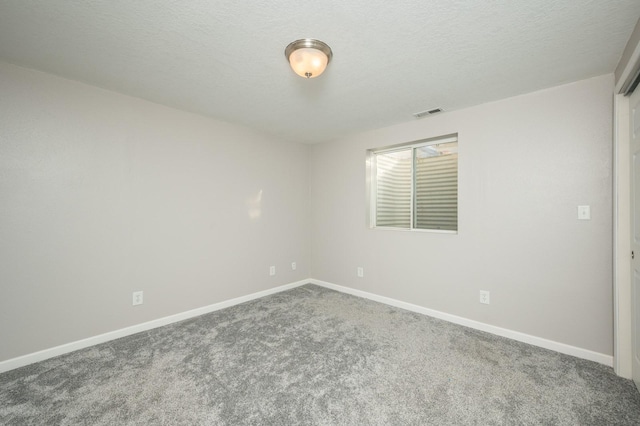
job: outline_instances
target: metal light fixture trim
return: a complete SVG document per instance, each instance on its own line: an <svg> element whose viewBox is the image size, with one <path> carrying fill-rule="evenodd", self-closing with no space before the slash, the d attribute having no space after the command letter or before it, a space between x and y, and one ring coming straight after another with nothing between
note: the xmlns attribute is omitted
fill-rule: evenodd
<svg viewBox="0 0 640 426"><path fill-rule="evenodd" d="M331 48L325 43L319 40L306 38L297 40L289 44L285 49L285 56L294 72L302 77L309 78L315 78L322 74L331 60L333 55Z"/></svg>

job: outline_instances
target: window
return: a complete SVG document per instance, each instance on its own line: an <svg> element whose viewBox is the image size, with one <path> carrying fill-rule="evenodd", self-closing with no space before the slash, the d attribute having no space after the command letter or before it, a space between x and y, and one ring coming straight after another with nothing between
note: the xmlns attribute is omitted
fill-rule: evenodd
<svg viewBox="0 0 640 426"><path fill-rule="evenodd" d="M368 150L369 177L370 223L372 227L450 231L457 232L458 226L458 147L457 134L444 137L429 139L382 149Z"/></svg>

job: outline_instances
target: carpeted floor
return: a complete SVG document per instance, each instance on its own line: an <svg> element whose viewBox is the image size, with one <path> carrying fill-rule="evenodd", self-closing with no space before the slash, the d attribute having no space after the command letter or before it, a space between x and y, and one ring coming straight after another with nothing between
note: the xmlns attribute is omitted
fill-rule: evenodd
<svg viewBox="0 0 640 426"><path fill-rule="evenodd" d="M15 370L0 375L0 425L241 425L245 424L292 425L640 425L640 396L631 381L616 377L611 368L312 285L307 285L172 325L120 339Z"/></svg>

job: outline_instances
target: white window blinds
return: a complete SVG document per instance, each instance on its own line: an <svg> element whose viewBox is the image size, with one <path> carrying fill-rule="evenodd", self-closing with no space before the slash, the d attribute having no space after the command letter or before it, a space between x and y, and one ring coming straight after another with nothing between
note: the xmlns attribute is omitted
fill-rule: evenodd
<svg viewBox="0 0 640 426"><path fill-rule="evenodd" d="M415 149L415 228L426 229L457 230L458 170L458 163L457 142L423 147Z"/></svg>
<svg viewBox="0 0 640 426"><path fill-rule="evenodd" d="M411 149L405 149L400 151L376 154L376 179L377 185L376 202L376 226L404 228L409 228L411 224L412 194L412 156Z"/></svg>
<svg viewBox="0 0 640 426"><path fill-rule="evenodd" d="M374 226L379 227L457 231L458 203L458 160L457 137L448 137L407 146L372 152L372 199L375 216Z"/></svg>

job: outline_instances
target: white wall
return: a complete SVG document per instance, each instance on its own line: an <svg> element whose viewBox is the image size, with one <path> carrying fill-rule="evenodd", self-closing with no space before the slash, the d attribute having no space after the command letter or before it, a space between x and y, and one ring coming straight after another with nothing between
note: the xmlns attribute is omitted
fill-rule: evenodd
<svg viewBox="0 0 640 426"><path fill-rule="evenodd" d="M312 276L317 279L389 297L439 311L605 354L612 355L612 107L613 75L607 75L559 87L365 133L314 146L311 153L312 223ZM367 149L458 132L459 136L459 234L370 230L366 224L365 153ZM592 221L577 221L577 205L591 205ZM491 305L481 305L478 301L478 290L491 291ZM357 266L364 266L365 278L356 278Z"/></svg>
<svg viewBox="0 0 640 426"><path fill-rule="evenodd" d="M0 361L10 358L295 281L309 276L308 146L275 141L239 127L30 70L0 63ZM132 308L131 292L143 289L145 304ZM275 278L267 275L270 264L278 267ZM297 271L290 270L292 260L298 263Z"/></svg>
<svg viewBox="0 0 640 426"><path fill-rule="evenodd" d="M606 354L612 354L611 153L613 76L609 75L365 133L312 147L276 141L236 126L0 62L0 361L309 277L385 296L482 322ZM366 227L365 149L458 132L460 144L460 230L458 235L371 230ZM591 204L592 221L577 221L576 205ZM131 307L131 291L145 290L145 305ZM477 303L479 289L491 291L491 306ZM276 277L267 276L270 264L279 267ZM365 267L365 278L356 278L356 266ZM299 263L296 272L289 268L291 260Z"/></svg>

